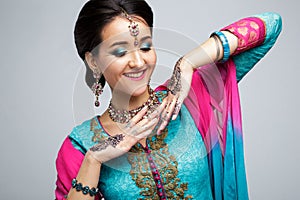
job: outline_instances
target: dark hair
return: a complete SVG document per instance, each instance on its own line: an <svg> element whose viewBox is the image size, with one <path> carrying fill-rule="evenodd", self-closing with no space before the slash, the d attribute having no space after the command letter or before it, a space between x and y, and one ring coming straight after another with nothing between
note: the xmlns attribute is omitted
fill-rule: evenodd
<svg viewBox="0 0 300 200"><path fill-rule="evenodd" d="M83 7L80 12L77 20L75 26L74 33L74 37L77 51L81 59L85 61L85 52L92 52L102 41L100 33L106 24L112 21L116 17L122 15L122 9L126 11L130 15L134 15L142 17L146 22L149 27L153 27L153 13L151 7L143 0L89 0ZM87 65L87 63L85 63L87 68L86 73L86 82L90 88L94 81L92 71ZM103 76L100 81L103 87L106 81Z"/></svg>

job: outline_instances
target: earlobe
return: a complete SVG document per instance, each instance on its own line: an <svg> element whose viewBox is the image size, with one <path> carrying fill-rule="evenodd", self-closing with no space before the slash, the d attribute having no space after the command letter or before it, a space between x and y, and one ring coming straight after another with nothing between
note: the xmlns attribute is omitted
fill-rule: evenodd
<svg viewBox="0 0 300 200"><path fill-rule="evenodd" d="M98 72L99 70L98 66L97 65L96 61L92 53L90 52L86 52L85 55L85 60L89 67L93 72Z"/></svg>

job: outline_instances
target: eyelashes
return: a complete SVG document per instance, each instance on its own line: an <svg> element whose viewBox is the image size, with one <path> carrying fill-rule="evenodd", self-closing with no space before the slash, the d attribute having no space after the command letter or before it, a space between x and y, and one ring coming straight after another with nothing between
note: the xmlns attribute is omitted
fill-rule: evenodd
<svg viewBox="0 0 300 200"><path fill-rule="evenodd" d="M144 51L147 52L145 51L150 51L152 47L152 43L145 43L141 45L140 50Z"/></svg>
<svg viewBox="0 0 300 200"><path fill-rule="evenodd" d="M127 52L128 51L124 48L117 48L117 49L111 52L111 54L117 57L121 57L125 55Z"/></svg>
<svg viewBox="0 0 300 200"><path fill-rule="evenodd" d="M120 47L116 49L111 52L112 55L116 57L122 57L126 55L128 51L128 50L122 47ZM150 51L152 48L152 43L148 43L150 42L141 44L140 49L141 51L146 52Z"/></svg>

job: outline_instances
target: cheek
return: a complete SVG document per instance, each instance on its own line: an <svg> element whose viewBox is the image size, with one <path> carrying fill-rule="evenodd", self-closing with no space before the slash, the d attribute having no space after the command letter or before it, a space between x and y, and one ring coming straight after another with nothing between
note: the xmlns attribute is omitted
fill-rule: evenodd
<svg viewBox="0 0 300 200"><path fill-rule="evenodd" d="M111 87L115 87L115 86L122 76L123 73L126 66L122 60L123 59L119 59L117 60L116 60L109 65L100 67L102 68L102 70L103 74L107 82Z"/></svg>
<svg viewBox="0 0 300 200"><path fill-rule="evenodd" d="M157 58L156 53L153 49L153 52L152 50L150 54L150 52L146 55L145 59L148 65L152 65L150 66L154 68L156 64Z"/></svg>

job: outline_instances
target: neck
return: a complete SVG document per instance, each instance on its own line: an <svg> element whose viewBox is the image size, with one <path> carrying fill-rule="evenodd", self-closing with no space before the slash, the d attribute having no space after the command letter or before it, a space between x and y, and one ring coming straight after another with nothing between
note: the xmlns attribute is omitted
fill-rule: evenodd
<svg viewBox="0 0 300 200"><path fill-rule="evenodd" d="M150 95L149 92L149 90L147 89L141 94L137 96L132 96L119 91L118 92L114 91L112 96L112 100L111 101L114 107L118 109L129 110L131 110L139 107L143 105L148 99Z"/></svg>

